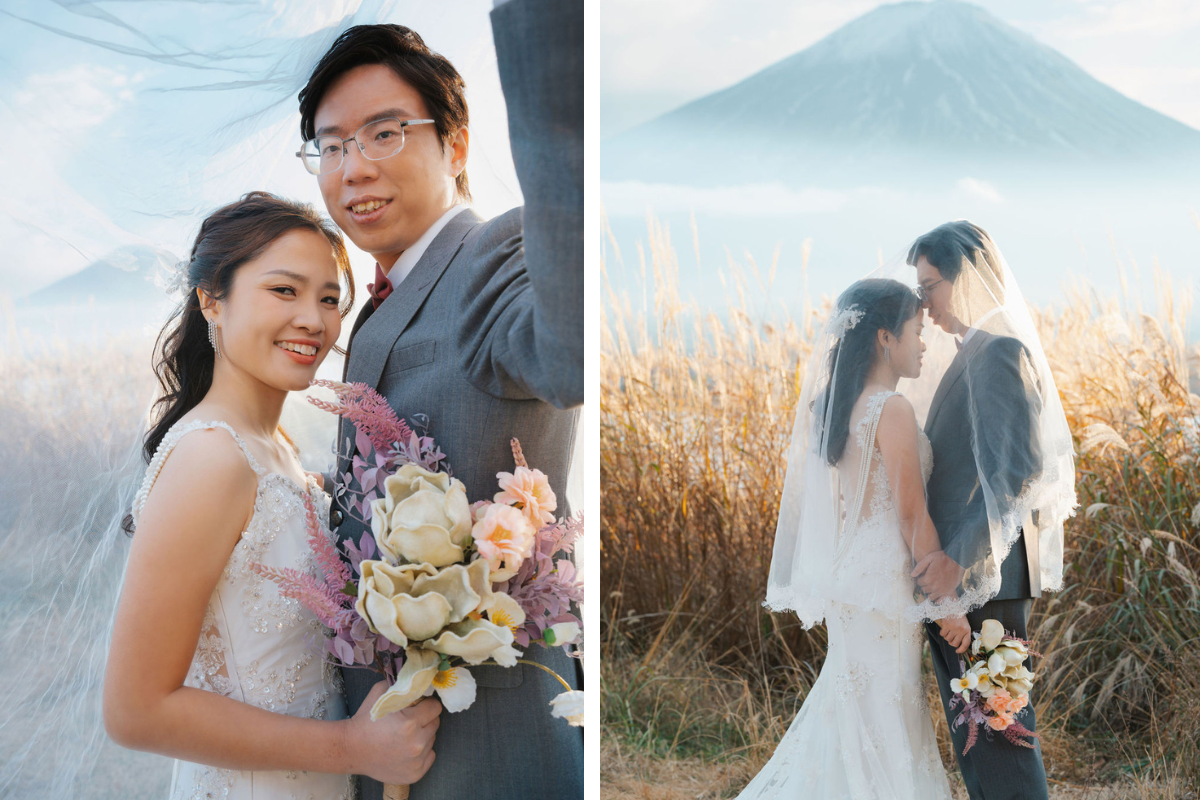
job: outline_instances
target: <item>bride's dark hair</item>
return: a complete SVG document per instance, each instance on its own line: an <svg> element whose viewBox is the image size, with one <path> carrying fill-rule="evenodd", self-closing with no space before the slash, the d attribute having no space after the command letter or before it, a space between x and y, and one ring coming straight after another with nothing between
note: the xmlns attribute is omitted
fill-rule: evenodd
<svg viewBox="0 0 1200 800"><path fill-rule="evenodd" d="M339 273L347 287L339 305L342 319L349 313L354 301L354 282L346 248L340 233L310 205L286 200L265 192L254 191L210 214L201 225L187 262L185 296L160 333L156 342L154 369L162 390L162 396L155 402L151 416L154 422L144 438L143 453L146 462L150 461L170 427L201 401L211 387L216 353L209 342L207 323L201 311L197 287L216 300L226 298L238 267L258 256L284 234L297 230L309 230L324 236L332 246Z"/></svg>
<svg viewBox="0 0 1200 800"><path fill-rule="evenodd" d="M849 434L849 420L855 403L863 391L866 376L876 357L876 344L878 330L885 329L898 337L904 324L919 312L920 302L913 290L899 281L888 279L864 279L853 284L838 298L834 314L861 312L861 318L837 338L827 354L826 371L831 380L815 399L814 419L817 430L817 440L824 449L826 461L835 466L843 454Z"/></svg>

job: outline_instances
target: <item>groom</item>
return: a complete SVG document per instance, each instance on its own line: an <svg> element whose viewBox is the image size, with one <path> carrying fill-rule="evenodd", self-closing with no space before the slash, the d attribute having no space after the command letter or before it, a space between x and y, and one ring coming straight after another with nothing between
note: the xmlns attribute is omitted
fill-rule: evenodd
<svg viewBox="0 0 1200 800"><path fill-rule="evenodd" d="M917 239L909 251L907 262L916 267L921 296L933 322L959 340L959 350L935 392L925 426L934 454L934 468L927 485L928 509L944 548L924 558L913 573L925 594L935 599L956 595L967 567L977 569L991 560L989 523L983 489L1016 498L1024 484L1040 471L1041 456L1033 428L1041 409L1039 387L1029 368L1028 353L1021 341L966 325L958 316L973 304L979 326L1003 298L1003 272L995 245L984 230L962 219L944 224ZM950 731L958 764L971 800L1035 800L1047 797L1048 790L1040 746L1030 749L1011 744L1001 736L981 736L965 757L967 725ZM1006 630L1025 640L1032 599L1041 595L1037 529L1027 525L1000 566L1000 591L980 608L966 615L973 631L979 631L984 619L997 619ZM950 709L950 680L960 677L959 656L934 624L927 623L932 658L948 723L958 715ZM1019 719L1027 729L1036 729L1032 703Z"/></svg>
<svg viewBox="0 0 1200 800"><path fill-rule="evenodd" d="M581 0L507 0L491 13L514 160L526 204L485 222L472 209L465 167L470 143L464 83L450 61L428 49L418 34L400 25L366 25L348 29L321 59L299 96L303 139L333 135L343 142L321 139L320 160L310 160L330 215L352 241L378 261L370 299L352 326L344 379L377 388L403 418L423 417L471 499L490 498L497 490L496 473L514 469L510 438L518 437L529 462L549 476L559 504L555 514L569 515L565 490L583 395L583 13ZM549 701L563 690L551 676L526 664L511 668L473 667L478 696L468 711L441 714L433 765L411 788L411 800L582 798L582 731L551 715ZM578 689L577 663L557 648L532 647L523 656L548 666ZM359 708L378 676L363 669L344 669L345 693L351 714ZM340 540L357 539L367 530L340 502L330 515ZM338 476L348 472L353 431L344 423L339 430ZM383 790L379 782L360 776L361 798L379 800Z"/></svg>

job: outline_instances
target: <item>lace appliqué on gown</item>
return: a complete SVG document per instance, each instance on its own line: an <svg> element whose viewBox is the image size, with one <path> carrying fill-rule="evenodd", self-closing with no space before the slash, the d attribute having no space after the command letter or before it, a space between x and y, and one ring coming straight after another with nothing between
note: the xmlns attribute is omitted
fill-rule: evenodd
<svg viewBox="0 0 1200 800"><path fill-rule="evenodd" d="M251 570L255 562L278 568L293 568L319 578L318 566L309 546L304 499L312 499L322 530L329 538L327 501L311 482L303 490L282 473L268 473L259 465L239 435L226 423L194 421L169 430L153 459L134 505L135 521L169 453L184 435L195 430L220 428L231 433L258 478L253 515L234 548L207 607L195 653L185 685L212 692L274 712L317 719L345 719L346 713L335 668L326 661L323 646L325 633L318 619L297 601L280 595L276 585ZM353 795L352 777L299 771L242 771L225 769L176 760L170 800L206 800L210 798L269 800L349 800Z"/></svg>
<svg viewBox="0 0 1200 800"><path fill-rule="evenodd" d="M831 602L825 616L829 647L821 672L770 761L739 795L740 800L798 800L815 797L832 800L951 800L949 783L941 763L921 675L922 626L902 620L902 609L911 602L912 580L908 573L909 554L901 536L889 483L874 436L884 403L895 393L885 391L868 399L865 417L855 427L839 471L850 494L839 557L835 563L835 584L844 588L844 597L855 602ZM927 479L932 466L932 452L922 433L918 436L923 476Z"/></svg>

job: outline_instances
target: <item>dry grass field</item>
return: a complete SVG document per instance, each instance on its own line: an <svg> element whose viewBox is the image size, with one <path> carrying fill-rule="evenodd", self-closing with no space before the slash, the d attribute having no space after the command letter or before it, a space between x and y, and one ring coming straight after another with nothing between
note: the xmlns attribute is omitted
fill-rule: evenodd
<svg viewBox="0 0 1200 800"><path fill-rule="evenodd" d="M826 645L823 626L805 633L792 615L767 613L762 606L792 415L813 337L829 304L807 305L794 318L765 319L753 310L771 275L731 264L725 279L729 306L718 315L686 302L678 294L678 256L668 233L651 221L648 242L623 268L642 271L646 313L613 292L605 300L601 362L603 794L610 799L732 798L769 756L819 672ZM1156 275L1157 307L1097 296L1084 282L1069 288L1055 305L1034 312L1076 442L1079 513L1067 523L1065 588L1036 602L1030 632L1042 651L1034 697L1053 798L1179 798L1200 796L1200 386L1200 349L1187 343L1183 329L1192 299L1165 274ZM934 717L948 770L956 777L944 718Z"/></svg>

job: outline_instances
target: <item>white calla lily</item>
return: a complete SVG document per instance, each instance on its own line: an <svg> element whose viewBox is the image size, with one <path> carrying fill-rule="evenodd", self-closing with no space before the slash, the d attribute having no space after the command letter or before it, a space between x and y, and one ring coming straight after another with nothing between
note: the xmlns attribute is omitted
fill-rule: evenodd
<svg viewBox="0 0 1200 800"><path fill-rule="evenodd" d="M994 650L1001 642L1005 637L1004 627L995 619L987 619L981 624L980 638L982 649L989 651Z"/></svg>

